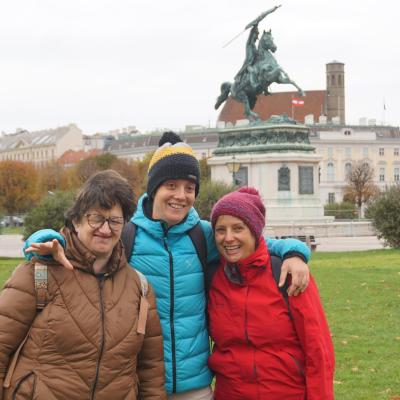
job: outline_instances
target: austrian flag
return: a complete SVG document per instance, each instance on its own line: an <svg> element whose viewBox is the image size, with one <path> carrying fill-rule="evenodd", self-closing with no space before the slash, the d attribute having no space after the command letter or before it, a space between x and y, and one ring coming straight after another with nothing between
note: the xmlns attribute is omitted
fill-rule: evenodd
<svg viewBox="0 0 400 400"><path fill-rule="evenodd" d="M297 98L293 98L292 101L292 105L295 106L303 106L304 104L304 100Z"/></svg>

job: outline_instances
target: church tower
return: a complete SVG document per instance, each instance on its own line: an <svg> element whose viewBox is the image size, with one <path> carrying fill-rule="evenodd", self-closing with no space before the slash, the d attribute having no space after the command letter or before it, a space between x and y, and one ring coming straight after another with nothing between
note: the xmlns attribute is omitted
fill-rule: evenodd
<svg viewBox="0 0 400 400"><path fill-rule="evenodd" d="M344 65L345 64L337 61L333 61L326 64L326 77L327 81L326 92L326 112L328 121L332 121L332 118L338 117L341 124L345 124L345 86Z"/></svg>

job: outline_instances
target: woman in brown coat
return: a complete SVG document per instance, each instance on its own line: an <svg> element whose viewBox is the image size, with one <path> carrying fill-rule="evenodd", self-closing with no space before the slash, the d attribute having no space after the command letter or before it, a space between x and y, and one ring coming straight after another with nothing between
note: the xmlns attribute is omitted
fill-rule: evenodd
<svg viewBox="0 0 400 400"><path fill-rule="evenodd" d="M155 298L150 286L146 295L139 276L127 263L120 238L123 225L134 211L134 198L132 190L124 178L113 171L104 171L95 175L87 181L78 195L77 200L67 214L66 227L60 232L67 243L66 256L73 266L73 270L51 266L47 267L47 288L45 305L42 311L38 312L36 296L33 261L19 266L14 272L0 295L0 400L17 399L62 400L85 399L108 400L165 399L163 351L160 323L155 306Z"/></svg>

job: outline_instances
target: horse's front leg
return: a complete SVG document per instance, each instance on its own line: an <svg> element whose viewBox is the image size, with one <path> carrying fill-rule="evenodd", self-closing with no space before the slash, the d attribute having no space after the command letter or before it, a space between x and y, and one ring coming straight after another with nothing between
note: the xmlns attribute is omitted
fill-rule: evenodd
<svg viewBox="0 0 400 400"><path fill-rule="evenodd" d="M281 69L278 78L278 83L289 84L291 84L296 87L300 96L305 96L305 94L303 90L299 87L295 81L293 81L285 71Z"/></svg>
<svg viewBox="0 0 400 400"><path fill-rule="evenodd" d="M242 95L238 100L244 104L244 113L246 117L249 121L258 121L260 120L259 115L251 110L249 101L247 95Z"/></svg>

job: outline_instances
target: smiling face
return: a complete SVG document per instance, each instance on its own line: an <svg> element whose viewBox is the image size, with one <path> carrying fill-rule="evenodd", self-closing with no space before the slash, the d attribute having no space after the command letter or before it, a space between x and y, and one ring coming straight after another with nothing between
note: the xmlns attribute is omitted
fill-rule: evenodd
<svg viewBox="0 0 400 400"><path fill-rule="evenodd" d="M246 258L254 252L256 248L256 242L255 238L245 223L239 218L228 215L221 215L217 220L215 226L215 240L219 253L230 263L235 263L242 259Z"/></svg>
<svg viewBox="0 0 400 400"><path fill-rule="evenodd" d="M184 179L171 179L162 183L157 190L154 197L152 218L166 222L168 226L176 225L184 219L193 205L195 200L195 193L196 185L191 181Z"/></svg>
<svg viewBox="0 0 400 400"><path fill-rule="evenodd" d="M119 204L115 204L111 209L104 209L100 207L96 207L90 208L86 214L78 221L74 221L73 224L78 237L81 242L97 257L109 257L120 238L124 222L122 209ZM107 221L103 219L104 222L101 225L102 217L109 220Z"/></svg>

